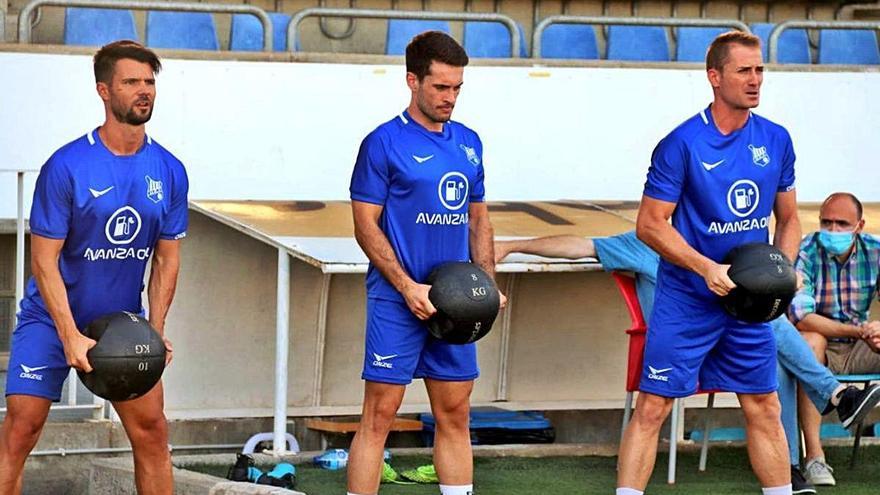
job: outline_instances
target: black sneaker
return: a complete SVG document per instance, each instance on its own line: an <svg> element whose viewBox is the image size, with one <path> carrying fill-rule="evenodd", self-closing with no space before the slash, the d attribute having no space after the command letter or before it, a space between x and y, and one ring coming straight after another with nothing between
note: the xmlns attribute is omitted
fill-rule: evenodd
<svg viewBox="0 0 880 495"><path fill-rule="evenodd" d="M227 479L240 482L245 481L249 481L248 475L249 473L249 469L254 466L254 460L250 455L238 453L235 464L230 468L227 474Z"/></svg>
<svg viewBox="0 0 880 495"><path fill-rule="evenodd" d="M854 386L849 386L839 394L840 399L837 408L838 415L842 424L845 428L849 428L851 425L860 423L865 417L880 401L880 384L873 384L868 386L864 389L860 389Z"/></svg>
<svg viewBox="0 0 880 495"><path fill-rule="evenodd" d="M804 477L798 466L792 464L791 469L791 477L792 493L793 495L802 494L816 494L817 492L814 486L807 481Z"/></svg>

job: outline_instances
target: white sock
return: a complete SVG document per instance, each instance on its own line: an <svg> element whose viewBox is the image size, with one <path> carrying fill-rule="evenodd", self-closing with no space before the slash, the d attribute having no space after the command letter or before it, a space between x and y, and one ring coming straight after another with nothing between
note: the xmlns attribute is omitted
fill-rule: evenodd
<svg viewBox="0 0 880 495"><path fill-rule="evenodd" d="M473 495L473 484L465 485L446 485L440 484L439 486L441 495Z"/></svg>
<svg viewBox="0 0 880 495"><path fill-rule="evenodd" d="M846 389L845 385L841 384L836 388L831 397L830 401L833 406L836 407L839 405L840 399L839 395Z"/></svg>
<svg viewBox="0 0 880 495"><path fill-rule="evenodd" d="M763 495L792 495L792 484L781 486L776 487L762 488Z"/></svg>
<svg viewBox="0 0 880 495"><path fill-rule="evenodd" d="M643 495L644 492L630 488L617 488L616 491L616 495Z"/></svg>

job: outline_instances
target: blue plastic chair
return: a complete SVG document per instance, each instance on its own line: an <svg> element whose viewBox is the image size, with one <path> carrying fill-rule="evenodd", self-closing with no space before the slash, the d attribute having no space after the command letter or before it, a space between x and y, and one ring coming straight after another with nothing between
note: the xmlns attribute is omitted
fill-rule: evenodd
<svg viewBox="0 0 880 495"><path fill-rule="evenodd" d="M779 39L778 46L777 59L778 63L810 64L812 60L810 52L808 35L806 30L802 29L786 29L782 33ZM762 52L765 62L770 62L768 53L769 39L770 34L775 25L771 23L756 23L749 26L753 33L761 38L762 42Z"/></svg>
<svg viewBox="0 0 880 495"><path fill-rule="evenodd" d="M509 58L512 54L510 34L505 24L498 22L489 22L472 21L464 23L464 47L468 55L475 58ZM527 57L527 52L523 28L517 24L517 29L520 42L519 57Z"/></svg>
<svg viewBox="0 0 880 495"><path fill-rule="evenodd" d="M538 57L550 59L599 59L595 30L593 26L580 24L551 24L543 31L541 39L541 52Z"/></svg>
<svg viewBox="0 0 880 495"><path fill-rule="evenodd" d="M449 23L445 21L427 20L412 20L390 19L388 23L386 43L386 54L391 55L403 55L407 46L415 35L431 30L444 32L448 34L450 32Z"/></svg>
<svg viewBox="0 0 880 495"><path fill-rule="evenodd" d="M65 45L102 46L121 39L138 40L134 17L131 11L127 10L91 8L79 8L71 7L66 9L63 40Z"/></svg>
<svg viewBox="0 0 880 495"><path fill-rule="evenodd" d="M835 375L835 378L842 383L862 383L864 388L874 381L880 381L880 373L876 373L874 374L863 374L841 375ZM864 420L852 426L855 436L850 462L850 468L856 467L858 452L862 435L863 425Z"/></svg>
<svg viewBox="0 0 880 495"><path fill-rule="evenodd" d="M649 26L610 26L608 32L608 52L607 59L611 60L634 61L669 61L669 46L666 31L663 27Z"/></svg>
<svg viewBox="0 0 880 495"><path fill-rule="evenodd" d="M247 14L233 14L231 24L229 49L235 51L263 51L263 26L257 17ZM273 50L277 52L287 51L287 29L292 15L272 12L268 14L272 22L273 30Z"/></svg>
<svg viewBox="0 0 880 495"><path fill-rule="evenodd" d="M727 31L729 29L713 27L680 27L677 32L676 60L680 62L705 62L708 48L712 42L718 35Z"/></svg>
<svg viewBox="0 0 880 495"><path fill-rule="evenodd" d="M818 64L853 64L876 65L880 64L880 50L878 50L877 37L875 32L871 30L847 30L828 29L820 31L818 59Z"/></svg>
<svg viewBox="0 0 880 495"><path fill-rule="evenodd" d="M150 11L147 15L146 26L146 40L147 46L159 48L206 50L219 50L219 44L213 17L210 13Z"/></svg>

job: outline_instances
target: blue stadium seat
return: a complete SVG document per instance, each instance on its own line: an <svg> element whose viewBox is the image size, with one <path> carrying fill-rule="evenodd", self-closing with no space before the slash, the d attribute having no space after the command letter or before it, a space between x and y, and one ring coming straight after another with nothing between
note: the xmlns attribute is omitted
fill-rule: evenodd
<svg viewBox="0 0 880 495"><path fill-rule="evenodd" d="M213 17L210 13L151 11L147 13L146 28L146 38L147 46L160 48L207 50L220 50Z"/></svg>
<svg viewBox="0 0 880 495"><path fill-rule="evenodd" d="M779 63L811 64L811 57L807 32L803 29L786 29L779 38L777 55ZM768 49L768 44L770 33L775 26L773 23L756 23L749 26L753 33L761 38L762 42L762 51L765 62L769 62Z"/></svg>
<svg viewBox="0 0 880 495"><path fill-rule="evenodd" d="M818 59L818 64L866 64L875 65L880 64L880 52L878 48L876 33L870 30L847 30L827 29L820 31Z"/></svg>
<svg viewBox="0 0 880 495"><path fill-rule="evenodd" d="M263 51L263 30L262 25L257 17L247 14L234 14L232 18L229 50L244 51ZM269 13L273 28L273 51L287 51L287 30L291 17L288 13ZM299 48L299 42L296 47Z"/></svg>
<svg viewBox="0 0 880 495"><path fill-rule="evenodd" d="M551 24L542 32L540 57L551 59L598 59L599 57L595 32L593 26L580 24Z"/></svg>
<svg viewBox="0 0 880 495"><path fill-rule="evenodd" d="M666 31L663 27L649 26L616 26L609 26L608 35L608 52L607 59L611 60L634 61L669 61L669 46Z"/></svg>
<svg viewBox="0 0 880 495"><path fill-rule="evenodd" d="M720 34L729 30L725 28L711 27L682 27L677 30L676 60L682 62L705 62L708 48L714 39Z"/></svg>
<svg viewBox="0 0 880 495"><path fill-rule="evenodd" d="M114 41L122 39L138 40L134 17L131 11L127 10L91 8L76 8L72 7L66 9L64 32L64 44L69 45L101 46Z"/></svg>
<svg viewBox="0 0 880 495"><path fill-rule="evenodd" d="M464 23L464 47L469 57L482 58L507 58L512 56L510 35L506 25L499 22L477 22L473 21ZM525 38L522 27L517 25L520 42L520 57L527 57Z"/></svg>
<svg viewBox="0 0 880 495"><path fill-rule="evenodd" d="M386 54L391 55L403 55L407 46L414 36L423 32L431 30L441 31L446 33L450 33L449 23L445 21L425 20L412 20L390 19L388 23L386 43Z"/></svg>

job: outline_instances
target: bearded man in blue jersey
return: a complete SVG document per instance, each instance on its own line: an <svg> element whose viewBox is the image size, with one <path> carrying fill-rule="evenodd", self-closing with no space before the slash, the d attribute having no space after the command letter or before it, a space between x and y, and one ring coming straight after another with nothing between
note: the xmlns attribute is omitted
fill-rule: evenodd
<svg viewBox="0 0 880 495"><path fill-rule="evenodd" d="M145 123L150 120L156 95L155 76L162 67L156 54L133 41L117 41L101 48L93 59L98 94L105 104L105 123L55 152L43 166L36 183L30 220L32 272L12 338L6 389L8 411L0 433L0 493L20 493L25 459L36 443L53 401L60 400L63 383L71 367L90 373L87 351L97 343L79 332L96 318L117 311L143 313L141 295L147 262L153 258L148 288L150 324L162 335L168 351L166 363L171 361L172 349L164 331L165 318L173 298L179 267L179 240L186 235L188 179L182 163L145 133ZM163 410L163 388L160 381L150 392L133 400L113 403L132 445L138 494L172 494L173 486L170 458L167 446L167 425Z"/></svg>
<svg viewBox="0 0 880 495"><path fill-rule="evenodd" d="M383 447L407 386L413 378L423 378L436 420L434 459L442 495L467 495L473 493L473 470L469 431L469 398L479 372L475 345L454 345L432 338L423 322L436 312L428 297L430 287L424 283L434 266L451 261L472 261L494 276L493 232L484 198L482 143L475 132L450 118L463 83L463 71L469 60L464 50L455 40L442 32L430 31L416 36L406 48L406 80L412 96L407 110L371 132L362 142L352 176L350 188L356 240L371 261L367 276L367 313L365 357L362 378L366 381L361 423L352 443L348 467L348 494L372 495L378 492L383 459Z"/></svg>
<svg viewBox="0 0 880 495"><path fill-rule="evenodd" d="M737 393L745 417L750 461L765 495L788 495L792 493L785 435L780 420L780 404L777 396L776 349L770 324L752 324L736 320L724 312L718 299L736 286L727 275L728 266L720 263L730 249L748 242L768 242L771 212L777 218L773 243L793 261L797 255L801 234L794 187L794 150L787 130L751 112L759 103L763 66L759 38L749 34L731 31L716 38L707 52L707 75L715 96L712 104L668 134L654 150L637 221L637 236L662 256L651 323L646 339L643 371L636 411L620 446L617 495L642 495L653 469L660 427L669 414L674 398L689 396L699 388Z"/></svg>

